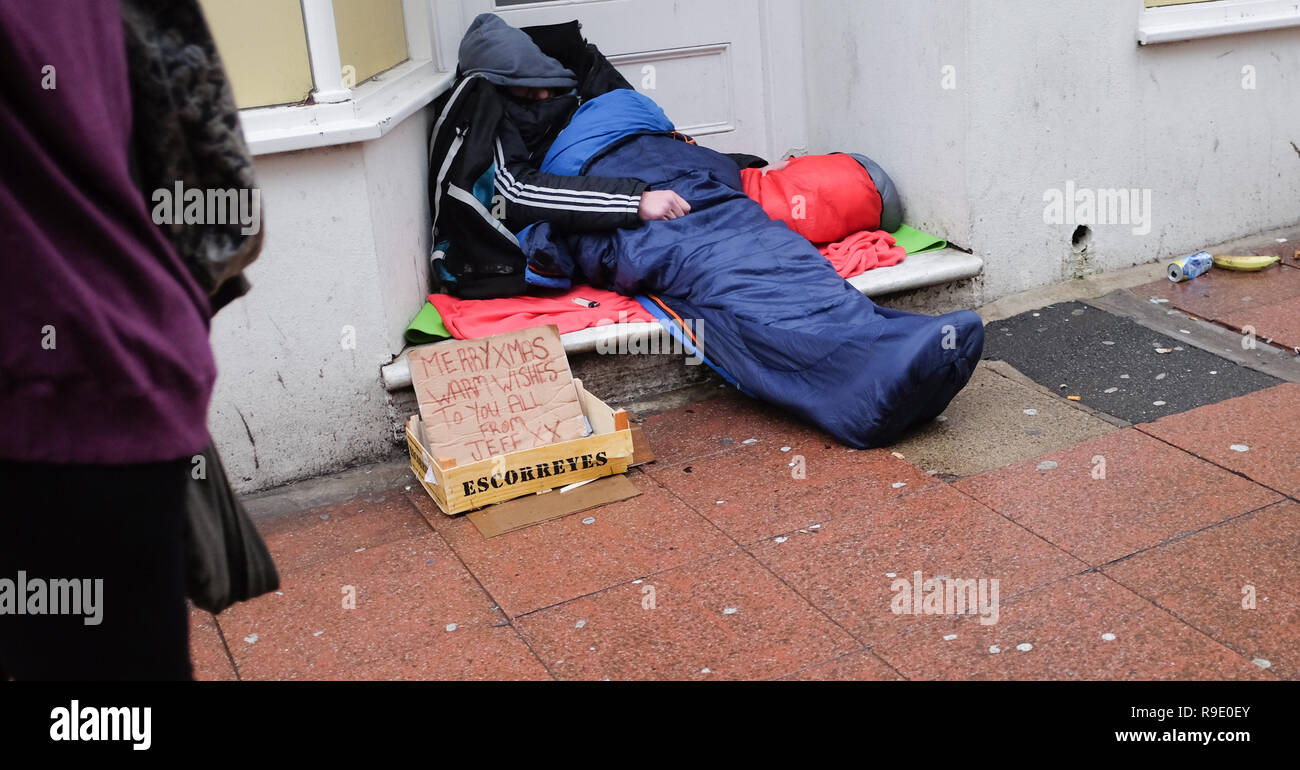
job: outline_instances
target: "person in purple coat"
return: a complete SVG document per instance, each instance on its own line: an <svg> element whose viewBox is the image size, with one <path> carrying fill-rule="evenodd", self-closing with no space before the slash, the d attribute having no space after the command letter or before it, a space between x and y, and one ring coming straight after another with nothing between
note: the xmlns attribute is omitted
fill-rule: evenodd
<svg viewBox="0 0 1300 770"><path fill-rule="evenodd" d="M184 498L192 460L210 442L205 419L216 372L209 340L210 300L157 224L133 176L130 152L133 110L121 11L118 0L0 0L0 443L0 670L16 679L189 679L188 612L185 599Z"/></svg>

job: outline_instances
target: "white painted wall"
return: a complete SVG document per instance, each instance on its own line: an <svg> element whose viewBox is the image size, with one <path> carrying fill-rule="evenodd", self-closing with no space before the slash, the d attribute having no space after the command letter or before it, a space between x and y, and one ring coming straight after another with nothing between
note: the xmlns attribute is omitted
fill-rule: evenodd
<svg viewBox="0 0 1300 770"><path fill-rule="evenodd" d="M220 371L209 415L210 429L237 490L248 491L328 472L392 452L391 405L379 377L379 368L403 348L402 331L425 300L429 227L425 195L427 172L424 164L428 119L427 110L414 114L377 141L255 157L264 205L265 248L247 274L254 289L215 317L211 336ZM355 329L355 349L343 347L344 326Z"/></svg>
<svg viewBox="0 0 1300 770"><path fill-rule="evenodd" d="M853 148L871 155L889 171L903 192L910 222L973 250L985 260L985 292L988 299L1093 271L1108 270L1189 253L1218 242L1300 222L1300 126L1300 28L1250 33L1141 47L1135 43L1140 4L1134 0L1084 0L972 2L957 0L806 0L804 10L807 111L812 152ZM1087 254L1077 255L1070 246L1075 224L1044 224L1044 191L1063 187L1068 179L1081 188L1148 188L1152 194L1152 229L1144 236L1121 224L1097 224ZM956 89L942 89L943 66L955 66ZM1255 67L1256 89L1241 88L1245 65Z"/></svg>
<svg viewBox="0 0 1300 770"><path fill-rule="evenodd" d="M868 0L807 0L803 3L805 47L806 108L810 152L854 151L868 155L882 165L898 185L904 197L908 223L965 245L971 239L966 190L967 130L966 101L961 91L940 89L941 70L946 64L956 67L958 87L964 86L966 23L964 0L891 2Z"/></svg>

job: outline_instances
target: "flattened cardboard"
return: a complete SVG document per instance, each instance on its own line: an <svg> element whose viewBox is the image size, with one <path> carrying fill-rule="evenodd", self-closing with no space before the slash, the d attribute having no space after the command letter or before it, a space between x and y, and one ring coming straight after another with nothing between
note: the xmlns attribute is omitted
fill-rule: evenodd
<svg viewBox="0 0 1300 770"><path fill-rule="evenodd" d="M620 474L592 481L568 492L560 492L557 488L547 492L514 499L483 508L466 515L486 539L567 515L638 496L640 492L626 475Z"/></svg>
<svg viewBox="0 0 1300 770"><path fill-rule="evenodd" d="M633 457L628 467L633 467L654 461L655 456L650 446L647 438L640 424L633 422L630 426L630 431L633 442Z"/></svg>
<svg viewBox="0 0 1300 770"><path fill-rule="evenodd" d="M633 455L629 464L629 468L652 462L656 459L642 427L634 412L626 411L633 443Z"/></svg>
<svg viewBox="0 0 1300 770"><path fill-rule="evenodd" d="M443 465L444 457L463 465L522 450L583 437L591 434L556 326L550 325L482 338L444 342L412 349L407 356L423 425L426 450Z"/></svg>

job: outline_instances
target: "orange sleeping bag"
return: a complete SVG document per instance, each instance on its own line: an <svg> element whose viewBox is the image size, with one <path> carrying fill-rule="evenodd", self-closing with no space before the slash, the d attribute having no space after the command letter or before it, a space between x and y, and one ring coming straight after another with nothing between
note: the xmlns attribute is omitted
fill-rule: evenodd
<svg viewBox="0 0 1300 770"><path fill-rule="evenodd" d="M862 161L850 153L796 157L790 159L784 168L763 173L763 169L744 169L740 171L744 193L757 202L772 219L784 221L792 230L818 246L821 253L829 259L842 277L850 277L875 267L893 265L903 260L905 253L882 228L882 219L898 219L896 197L892 182L876 167L884 189L883 193Z"/></svg>
<svg viewBox="0 0 1300 770"><path fill-rule="evenodd" d="M879 229L881 225L882 198L870 174L853 156L846 154L799 156L791 159L784 168L764 174L762 169L742 169L741 174L744 193L760 204L770 217L784 221L793 230L814 243L834 242L859 231Z"/></svg>

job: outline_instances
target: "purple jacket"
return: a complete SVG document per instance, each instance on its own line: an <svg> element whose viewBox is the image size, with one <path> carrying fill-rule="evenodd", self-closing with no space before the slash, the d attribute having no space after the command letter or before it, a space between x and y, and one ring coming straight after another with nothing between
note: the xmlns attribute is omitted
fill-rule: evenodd
<svg viewBox="0 0 1300 770"><path fill-rule="evenodd" d="M206 412L216 373L208 338L209 302L157 226L127 167L132 114L121 19L117 0L91 2L72 0L0 0L0 179L0 460L86 464L125 464L168 460L194 455L207 445Z"/></svg>

